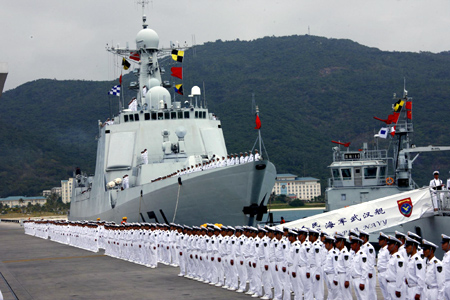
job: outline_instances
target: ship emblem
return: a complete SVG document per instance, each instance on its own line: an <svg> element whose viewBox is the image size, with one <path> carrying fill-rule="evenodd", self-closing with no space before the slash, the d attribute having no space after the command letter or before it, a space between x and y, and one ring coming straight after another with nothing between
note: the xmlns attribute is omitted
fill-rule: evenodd
<svg viewBox="0 0 450 300"><path fill-rule="evenodd" d="M413 204L412 203L411 198L404 198L406 199L399 200L397 201L399 210L402 215L406 217L410 217L412 213L413 208Z"/></svg>

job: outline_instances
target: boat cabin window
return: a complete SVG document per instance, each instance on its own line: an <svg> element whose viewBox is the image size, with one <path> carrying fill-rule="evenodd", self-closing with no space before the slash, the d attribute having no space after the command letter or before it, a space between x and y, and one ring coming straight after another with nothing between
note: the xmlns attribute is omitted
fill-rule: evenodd
<svg viewBox="0 0 450 300"><path fill-rule="evenodd" d="M377 175L377 167L366 167L368 168L364 168L364 179L375 179Z"/></svg>
<svg viewBox="0 0 450 300"><path fill-rule="evenodd" d="M139 114L135 114L134 117L135 121L139 121Z"/></svg>
<svg viewBox="0 0 450 300"><path fill-rule="evenodd" d="M195 116L196 120L199 116L198 114L200 113L197 111L195 111Z"/></svg>
<svg viewBox="0 0 450 300"><path fill-rule="evenodd" d="M145 113L144 116L145 120L150 120L150 113Z"/></svg>
<svg viewBox="0 0 450 300"><path fill-rule="evenodd" d="M134 121L134 117L133 114L130 114L129 116L129 120L132 121Z"/></svg>
<svg viewBox="0 0 450 300"><path fill-rule="evenodd" d="M206 113L204 110L202 113L203 116L201 117L204 119L206 119Z"/></svg>
<svg viewBox="0 0 450 300"><path fill-rule="evenodd" d="M128 122L128 119L129 121L128 115L124 115L124 122Z"/></svg>
<svg viewBox="0 0 450 300"><path fill-rule="evenodd" d="M151 117L152 120L157 120L157 116L156 112L152 112Z"/></svg>
<svg viewBox="0 0 450 300"><path fill-rule="evenodd" d="M332 175L335 180L340 180L340 178L339 169L332 169Z"/></svg>
<svg viewBox="0 0 450 300"><path fill-rule="evenodd" d="M351 169L341 169L342 176L343 180L351 180L352 178L352 176Z"/></svg>
<svg viewBox="0 0 450 300"><path fill-rule="evenodd" d="M171 119L176 119L176 112L171 112Z"/></svg>
<svg viewBox="0 0 450 300"><path fill-rule="evenodd" d="M383 166L381 167L380 168L380 172L379 177L381 178L385 178L386 176L386 168L387 167Z"/></svg>
<svg viewBox="0 0 450 300"><path fill-rule="evenodd" d="M183 119L183 113L184 112L180 111L178 113L178 119Z"/></svg>
<svg viewBox="0 0 450 300"><path fill-rule="evenodd" d="M158 120L163 120L164 119L163 112L158 112Z"/></svg>
<svg viewBox="0 0 450 300"><path fill-rule="evenodd" d="M165 119L170 119L170 112L166 112L164 113Z"/></svg>
<svg viewBox="0 0 450 300"><path fill-rule="evenodd" d="M189 119L189 111L185 111L184 113L184 117L185 119Z"/></svg>

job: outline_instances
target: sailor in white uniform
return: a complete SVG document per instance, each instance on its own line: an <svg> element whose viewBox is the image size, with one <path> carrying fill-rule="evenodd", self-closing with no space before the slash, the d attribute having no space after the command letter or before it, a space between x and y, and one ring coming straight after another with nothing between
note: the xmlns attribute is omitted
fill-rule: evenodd
<svg viewBox="0 0 450 300"><path fill-rule="evenodd" d="M401 244L401 241L395 237L389 236L388 245L388 249L390 253L390 257L387 268L386 275L387 288L389 295L389 299L405 299L405 294L406 292L404 279L406 264L403 256L398 253L398 250Z"/></svg>
<svg viewBox="0 0 450 300"><path fill-rule="evenodd" d="M255 151L254 160L257 161L261 160L260 154L259 153L257 148Z"/></svg>
<svg viewBox="0 0 450 300"><path fill-rule="evenodd" d="M129 187L129 179L127 174L123 176L123 178L122 185L123 189L128 189Z"/></svg>
<svg viewBox="0 0 450 300"><path fill-rule="evenodd" d="M423 297L423 293L425 282L425 265L423 260L420 255L417 251L417 247L419 246L419 242L414 239L407 237L406 244L405 242L407 252L409 256L406 267L405 272L405 282L407 285L407 295L404 295L409 299L417 299Z"/></svg>
<svg viewBox="0 0 450 300"><path fill-rule="evenodd" d="M444 284L442 288L440 293L441 299L450 299L450 245L450 236L443 234L441 235L442 239L441 246L443 251L445 252L442 262L444 277Z"/></svg>
<svg viewBox="0 0 450 300"><path fill-rule="evenodd" d="M377 264L379 285L383 295L384 299L389 299L389 296L387 292L387 284L386 279L385 277L390 256L387 243L388 239L387 235L381 232L380 231L380 236L378 238L380 247L381 247L378 253Z"/></svg>
<svg viewBox="0 0 450 300"><path fill-rule="evenodd" d="M325 236L325 240L324 244L327 251L326 259L323 270L326 277L325 280L327 285L328 291L328 299L332 300L335 299L339 299L338 275L338 268L337 268L339 253L334 247L335 239L329 236Z"/></svg>
<svg viewBox="0 0 450 300"><path fill-rule="evenodd" d="M439 179L439 171L434 171L433 174L434 178L430 181L429 187L436 191L441 190L442 190L444 186L442 181L443 180ZM434 209L436 210L440 208L441 206L440 204L442 199L439 197L443 194L439 194L435 192L433 192L432 196Z"/></svg>
<svg viewBox="0 0 450 300"><path fill-rule="evenodd" d="M439 299L444 297L439 297L439 287L443 286L444 282L442 262L434 256L435 251L438 247L438 246L424 239L423 238L422 243L423 252L425 257L426 267L425 281L424 298L426 300Z"/></svg>
<svg viewBox="0 0 450 300"><path fill-rule="evenodd" d="M142 164L148 164L148 154L147 149L145 149L141 152L141 156Z"/></svg>
<svg viewBox="0 0 450 300"><path fill-rule="evenodd" d="M369 297L372 299L376 299L376 272L375 268L376 262L376 252L373 246L369 242L369 233L366 232L362 230L360 230L360 237L363 241L363 245L361 246L361 250L362 250L366 253L368 260L369 271L368 278L368 289Z"/></svg>
<svg viewBox="0 0 450 300"><path fill-rule="evenodd" d="M351 274L353 286L357 299L369 299L368 276L370 269L367 256L361 248L363 241L359 238L352 236L350 240L352 249L355 253L352 260Z"/></svg>
<svg viewBox="0 0 450 300"><path fill-rule="evenodd" d="M249 150L249 155L248 162L253 162L254 160L254 155L252 154L252 150Z"/></svg>

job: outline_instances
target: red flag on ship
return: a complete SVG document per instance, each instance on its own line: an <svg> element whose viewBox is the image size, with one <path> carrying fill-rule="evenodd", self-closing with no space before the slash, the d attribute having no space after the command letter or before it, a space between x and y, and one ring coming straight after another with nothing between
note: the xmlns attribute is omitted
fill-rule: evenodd
<svg viewBox="0 0 450 300"><path fill-rule="evenodd" d="M132 52L129 57L129 58L138 62L140 61L140 56L138 52Z"/></svg>
<svg viewBox="0 0 450 300"><path fill-rule="evenodd" d="M122 73L119 78L120 85L122 85Z"/></svg>
<svg viewBox="0 0 450 300"><path fill-rule="evenodd" d="M182 67L172 67L171 70L172 73L171 76L176 77L180 79L184 79L182 77Z"/></svg>
<svg viewBox="0 0 450 300"><path fill-rule="evenodd" d="M332 140L332 142L337 144L342 145L345 147L349 147L351 143L350 142L346 143L339 142L335 141Z"/></svg>
<svg viewBox="0 0 450 300"><path fill-rule="evenodd" d="M261 127L261 123L260 119L258 115L256 115L256 125L255 129L260 129Z"/></svg>

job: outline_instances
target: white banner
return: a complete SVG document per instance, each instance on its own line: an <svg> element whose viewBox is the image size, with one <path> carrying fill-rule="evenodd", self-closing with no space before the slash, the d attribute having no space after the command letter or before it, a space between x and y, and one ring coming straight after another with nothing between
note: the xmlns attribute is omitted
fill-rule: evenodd
<svg viewBox="0 0 450 300"><path fill-rule="evenodd" d="M283 224L283 226L291 228L301 228L305 227L312 228L331 234L337 231L346 235L350 229L364 230L369 233L383 230L387 228L409 222L424 217L433 215L433 207L429 188L421 188L363 203L339 209Z"/></svg>

